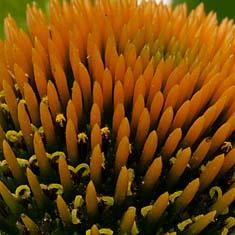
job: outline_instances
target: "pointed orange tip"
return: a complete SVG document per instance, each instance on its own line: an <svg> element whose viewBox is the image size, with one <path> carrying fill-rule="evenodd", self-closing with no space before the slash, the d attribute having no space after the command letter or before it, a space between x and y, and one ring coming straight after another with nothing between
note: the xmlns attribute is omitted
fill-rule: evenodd
<svg viewBox="0 0 235 235"><path fill-rule="evenodd" d="M98 203L96 191L95 187L92 181L90 181L87 186L86 193L86 210L87 208L88 217L92 218L96 216L98 212Z"/></svg>
<svg viewBox="0 0 235 235"><path fill-rule="evenodd" d="M58 195L56 201L57 206L59 213L59 215L63 222L67 225L69 225L71 222L71 216L68 206L64 200L61 195Z"/></svg>
<svg viewBox="0 0 235 235"><path fill-rule="evenodd" d="M162 194L161 194L156 200L153 205L153 206L147 215L147 222L151 225L153 225L157 223L159 219L162 215L166 209L168 205L169 199L169 194L170 193L166 192Z"/></svg>
<svg viewBox="0 0 235 235"><path fill-rule="evenodd" d="M117 179L116 186L115 190L114 199L117 204L121 204L125 199L127 195L129 177L128 176L128 171L126 167L127 166L123 166L120 171Z"/></svg>
<svg viewBox="0 0 235 235"><path fill-rule="evenodd" d="M100 233L98 227L95 225L94 224L91 228L91 230L90 234L93 235L100 235Z"/></svg>
<svg viewBox="0 0 235 235"><path fill-rule="evenodd" d="M98 143L93 149L90 161L90 176L93 183L97 186L101 184L101 179L102 169L103 159L100 146Z"/></svg>

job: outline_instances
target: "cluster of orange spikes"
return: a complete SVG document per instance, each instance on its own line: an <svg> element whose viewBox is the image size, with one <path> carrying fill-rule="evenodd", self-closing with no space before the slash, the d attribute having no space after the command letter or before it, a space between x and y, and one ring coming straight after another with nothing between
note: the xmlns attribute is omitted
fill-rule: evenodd
<svg viewBox="0 0 235 235"><path fill-rule="evenodd" d="M205 234L228 233L235 224L231 206L235 199L234 167L235 163L234 133L235 127L235 29L232 20L225 19L219 24L213 11L206 16L202 4L188 14L185 4L174 8L150 1L143 1L139 4L134 0L103 0L91 1L75 0L70 3L64 1L62 5L56 0L50 0L49 20L35 4L27 7L27 20L28 32L23 31L9 15L4 22L5 40L0 42L0 147L3 153L0 158L0 230L23 234L50 234L55 231L59 234L77 233L94 235L103 234L198 234L206 230Z"/></svg>

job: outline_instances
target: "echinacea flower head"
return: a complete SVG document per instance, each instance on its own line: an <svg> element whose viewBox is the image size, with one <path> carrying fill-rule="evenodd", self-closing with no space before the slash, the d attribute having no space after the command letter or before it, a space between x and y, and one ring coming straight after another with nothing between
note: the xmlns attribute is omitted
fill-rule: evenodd
<svg viewBox="0 0 235 235"><path fill-rule="evenodd" d="M48 18L35 4L28 5L26 15L28 30L23 32L10 15L4 21L5 40L0 42L0 224L1 234L87 234L96 235L129 234L133 235L164 234L227 234L233 231L235 223L234 212L235 188L234 178L235 152L234 142L235 118L235 28L233 21L228 19L218 22L215 13L206 14L202 4L189 13L185 4L173 8L153 1L119 0L75 0L70 2L51 0Z"/></svg>

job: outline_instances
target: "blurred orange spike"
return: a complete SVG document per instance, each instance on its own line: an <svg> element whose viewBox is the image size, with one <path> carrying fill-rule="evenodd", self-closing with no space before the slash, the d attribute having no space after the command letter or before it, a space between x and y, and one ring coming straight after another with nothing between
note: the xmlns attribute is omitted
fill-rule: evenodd
<svg viewBox="0 0 235 235"><path fill-rule="evenodd" d="M212 205L210 209L216 211L216 216L217 216L223 213L224 210L229 207L230 204L234 202L235 194L235 188L232 188L222 195L222 197L218 198L216 202Z"/></svg>
<svg viewBox="0 0 235 235"><path fill-rule="evenodd" d="M222 176L226 174L231 168L232 170L232 166L233 168L235 164L234 152L235 154L235 148L233 148L233 149L229 151L229 152L225 157L223 165L220 171L220 175Z"/></svg>
<svg viewBox="0 0 235 235"><path fill-rule="evenodd" d="M101 149L99 144L98 144L93 148L91 157L90 162L90 178L94 183L96 187L100 186L102 181L102 169L103 159Z"/></svg>
<svg viewBox="0 0 235 235"><path fill-rule="evenodd" d="M203 161L207 154L210 148L211 142L212 141L208 138L203 139L202 141L197 147L193 154L191 159L190 160L190 166L192 169L196 169L195 168L200 166L201 162Z"/></svg>
<svg viewBox="0 0 235 235"><path fill-rule="evenodd" d="M128 158L130 151L130 145L129 140L127 136L124 136L120 141L117 148L115 159L115 171L117 175L118 175L122 167L126 165L127 163Z"/></svg>
<svg viewBox="0 0 235 235"><path fill-rule="evenodd" d="M48 26L46 22L46 20L41 10L36 8L36 6L34 5L32 6L28 6L27 8L26 17L27 21L27 25L32 36L33 37L38 37L44 48L47 49L47 44L49 36L49 31Z"/></svg>
<svg viewBox="0 0 235 235"><path fill-rule="evenodd" d="M76 45L77 41L76 39L79 38L78 35L79 34L78 31L72 30L74 31L70 31L69 36L70 36L69 51L69 57L73 74L75 80L78 81L79 81L79 64L81 61L80 55L80 51L77 44Z"/></svg>
<svg viewBox="0 0 235 235"><path fill-rule="evenodd" d="M157 127L157 133L159 137L160 142L162 142L165 138L167 134L172 123L173 118L174 114L173 109L170 105L170 107L168 107L162 115L159 121L159 123Z"/></svg>
<svg viewBox="0 0 235 235"><path fill-rule="evenodd" d="M70 97L67 81L67 79L64 71L62 67L59 63L57 58L52 54L51 57L51 68L53 76L54 77L56 86L58 91L59 97L61 101L64 108L65 108Z"/></svg>
<svg viewBox="0 0 235 235"><path fill-rule="evenodd" d="M91 148L92 150L97 146L95 145L100 145L101 147L102 143L102 139L101 132L99 125L96 123L93 127L91 131Z"/></svg>
<svg viewBox="0 0 235 235"><path fill-rule="evenodd" d="M115 81L123 81L125 72L126 70L125 59L123 55L121 54L118 58L116 63L115 70Z"/></svg>
<svg viewBox="0 0 235 235"><path fill-rule="evenodd" d="M53 29L50 31L51 35L51 36L48 41L48 48L50 59L51 65L56 62L59 65L64 68L66 65L66 57L65 46L63 40L64 37L61 37L60 33L54 26ZM54 60L56 59L57 61ZM53 58L54 57L56 58Z"/></svg>
<svg viewBox="0 0 235 235"><path fill-rule="evenodd" d="M90 125L92 129L96 123L97 124L100 126L101 126L101 115L99 107L96 103L93 103L90 114Z"/></svg>
<svg viewBox="0 0 235 235"><path fill-rule="evenodd" d="M214 134L211 139L211 144L210 149L208 154L211 156L224 142L229 136L230 132L231 124L228 122L226 122L218 128Z"/></svg>
<svg viewBox="0 0 235 235"><path fill-rule="evenodd" d="M55 120L57 114L61 113L62 112L62 108L60 102L57 91L53 83L49 80L47 84L47 95L49 107L54 120Z"/></svg>
<svg viewBox="0 0 235 235"><path fill-rule="evenodd" d="M164 100L163 93L162 95L161 91L158 91L155 95L152 101L150 108L150 116L151 128L154 128L157 124L159 117L160 116L163 105Z"/></svg>
<svg viewBox="0 0 235 235"><path fill-rule="evenodd" d="M220 110L217 110L217 106L216 105L212 105L214 106L211 106L204 112L203 117L204 115L204 119L203 132L204 132L209 129L215 120L217 115L216 113L218 113L216 112Z"/></svg>
<svg viewBox="0 0 235 235"><path fill-rule="evenodd" d="M40 122L39 113L39 107L38 103L37 98L31 86L27 83L25 83L24 86L24 95L26 103L31 119L32 123L37 126L39 126Z"/></svg>
<svg viewBox="0 0 235 235"><path fill-rule="evenodd" d="M112 76L110 71L107 67L104 71L102 83L103 97L104 104L104 108L107 110L111 107L112 101L113 85Z"/></svg>
<svg viewBox="0 0 235 235"><path fill-rule="evenodd" d="M30 75L31 75L31 65L30 65L26 62L30 61L31 57L31 51L32 45L31 41L28 36L23 30L18 28L15 21L10 17L12 16L8 16L5 20L5 31L7 40L16 46L15 48L16 50L12 52L15 54L15 61L20 62L19 65L21 65L27 70L24 71ZM20 58L16 58L21 54L22 56L22 60L20 61L16 61Z"/></svg>
<svg viewBox="0 0 235 235"><path fill-rule="evenodd" d="M47 46L45 47L44 48L40 41L36 36L34 39L35 48L32 49L32 60L34 65L36 63L43 72L47 75L51 74L50 73L50 66L48 53L47 48Z"/></svg>
<svg viewBox="0 0 235 235"><path fill-rule="evenodd" d="M149 166L154 157L155 152L156 152L158 144L158 137L156 131L151 131L153 132L150 132L144 144L144 146L141 155L139 164L139 168L143 171Z"/></svg>
<svg viewBox="0 0 235 235"><path fill-rule="evenodd" d="M135 63L137 58L137 54L135 46L131 43L127 43L124 51L124 55L126 63L127 68L128 67L132 67L130 68L134 69ZM125 27L124 25L123 29Z"/></svg>
<svg viewBox="0 0 235 235"><path fill-rule="evenodd" d="M121 122L125 116L125 112L124 105L122 103L118 103L114 111L112 122L112 131L113 136L116 136L117 132Z"/></svg>
<svg viewBox="0 0 235 235"><path fill-rule="evenodd" d="M128 120L125 116L125 118L123 118L119 126L117 133L116 141L116 145L117 147L123 137L126 136L129 138L130 134L130 125Z"/></svg>
<svg viewBox="0 0 235 235"><path fill-rule="evenodd" d="M189 126L196 115L200 110L200 106L202 101L202 93L200 89L199 91L194 94L190 101L190 112L188 113L188 117L187 117L185 125L188 127Z"/></svg>
<svg viewBox="0 0 235 235"><path fill-rule="evenodd" d="M59 215L64 224L67 225L71 224L71 220L72 220L69 208L68 207L68 206L60 194L59 196L58 194L56 202L58 211L59 213Z"/></svg>
<svg viewBox="0 0 235 235"><path fill-rule="evenodd" d="M25 181L25 176L21 168L20 167L15 155L9 144L8 144L6 140L4 140L3 143L3 153L6 160L13 176L17 183L24 183Z"/></svg>
<svg viewBox="0 0 235 235"><path fill-rule="evenodd" d="M65 196L70 195L71 192L73 188L73 185L71 177L66 160L64 160L66 159L62 156L59 157L58 165L60 180L62 187L63 185L63 190L65 194Z"/></svg>
<svg viewBox="0 0 235 235"><path fill-rule="evenodd" d="M73 123L75 130L78 131L78 117L76 111L76 109L72 100L69 100L66 108L66 118L67 120L71 119Z"/></svg>
<svg viewBox="0 0 235 235"><path fill-rule="evenodd" d="M173 57L170 57L165 60L166 61L162 60L160 61L156 69L155 75L156 74L159 72L162 72L163 75L162 80L162 86L165 87L167 81L166 80L168 79L174 68L174 61Z"/></svg>
<svg viewBox="0 0 235 235"><path fill-rule="evenodd" d="M21 100L18 104L18 116L20 128L23 134L24 139L29 153L32 153L33 151L33 132L32 127L30 121L30 119L26 111L24 103Z"/></svg>
<svg viewBox="0 0 235 235"><path fill-rule="evenodd" d="M1 122L0 129L0 144L1 142L0 147L1 152L3 148L3 142L5 138L6 135L2 127L2 123Z"/></svg>
<svg viewBox="0 0 235 235"><path fill-rule="evenodd" d="M135 35L133 39L133 42L132 42L135 46L138 54L145 45L145 29L143 28L139 28Z"/></svg>
<svg viewBox="0 0 235 235"><path fill-rule="evenodd" d="M122 83L119 81L118 80L115 84L114 89L113 100L113 104L114 110L117 106L117 105L121 103L122 105L124 102L124 91Z"/></svg>
<svg viewBox="0 0 235 235"><path fill-rule="evenodd" d="M4 32L7 40L12 42L16 38L13 38L17 36L17 32L18 30L17 25L14 19L9 15L5 18L4 23Z"/></svg>
<svg viewBox="0 0 235 235"><path fill-rule="evenodd" d="M191 97L190 86L192 86L193 80L192 82L193 77L193 73L191 74L186 74L182 80L181 81L179 85L179 88L180 92L179 92L176 106L178 109L180 105L187 99Z"/></svg>
<svg viewBox="0 0 235 235"><path fill-rule="evenodd" d="M202 191L206 189L212 182L215 178L219 172L223 164L224 160L224 154L222 154L217 156L216 156L212 161L208 162L204 169L201 173L199 178L200 182L200 191Z"/></svg>
<svg viewBox="0 0 235 235"><path fill-rule="evenodd" d="M136 215L136 208L134 207L129 207L123 216L121 220L120 227L120 234L130 234L133 226L134 226L135 219Z"/></svg>
<svg viewBox="0 0 235 235"><path fill-rule="evenodd" d="M94 80L100 83L101 85L102 83L102 78L104 71L104 65L99 51L97 50L99 49L94 49L94 54L93 69L92 68ZM92 56L91 58L93 58Z"/></svg>
<svg viewBox="0 0 235 235"><path fill-rule="evenodd" d="M103 41L103 45L107 45L108 38L110 37L114 37L114 34L112 26L110 20L106 17L104 17L104 26L105 24L104 30ZM110 4L109 2L108 4Z"/></svg>
<svg viewBox="0 0 235 235"><path fill-rule="evenodd" d="M47 80L46 75L39 66L35 63L33 63L34 71L34 77L37 89L38 92L41 99L45 96L46 96L47 92Z"/></svg>
<svg viewBox="0 0 235 235"><path fill-rule="evenodd" d="M94 76L95 62L95 53L98 54L99 52L98 53L98 48L95 42L94 35L91 33L89 33L87 37L87 56L90 74L91 72L93 75Z"/></svg>
<svg viewBox="0 0 235 235"><path fill-rule="evenodd" d="M186 134L182 142L182 145L185 146L192 146L198 139L201 136L204 124L205 119L203 115L202 117L199 117L192 125Z"/></svg>
<svg viewBox="0 0 235 235"><path fill-rule="evenodd" d="M31 168L27 168L26 171L27 178L29 183L29 185L31 189L36 202L39 208L41 209L45 208L48 203L48 200L45 195L40 185L36 176L30 169Z"/></svg>
<svg viewBox="0 0 235 235"><path fill-rule="evenodd" d="M48 108L47 104L46 104L42 101L41 100L40 107L40 117L42 125L44 132L48 147L51 148L55 148L56 144L56 136L52 119Z"/></svg>
<svg viewBox="0 0 235 235"><path fill-rule="evenodd" d="M9 208L13 214L20 215L20 213L22 213L24 209L23 208L16 198L14 196L9 190L5 184L1 181L0 182L0 192L1 196L3 199L3 200Z"/></svg>
<svg viewBox="0 0 235 235"><path fill-rule="evenodd" d="M91 228L91 233L90 231L91 235L100 235L99 229L98 229L96 225L93 225Z"/></svg>
<svg viewBox="0 0 235 235"><path fill-rule="evenodd" d="M109 37L107 41L106 47L105 50L105 63L106 67L110 68L110 70L112 73L112 75L114 75L115 69L116 61L118 58L117 50L116 49L116 45L114 37Z"/></svg>
<svg viewBox="0 0 235 235"><path fill-rule="evenodd" d="M5 93L5 99L8 106L9 110L10 113L16 129L19 129L18 113L17 110L17 102L15 94L12 88L7 81L3 80L3 89Z"/></svg>
<svg viewBox="0 0 235 235"><path fill-rule="evenodd" d="M149 167L143 179L143 183L142 187L144 192L146 193L150 193L153 189L157 182L161 174L162 170L162 161L161 157L159 157L155 159Z"/></svg>
<svg viewBox="0 0 235 235"><path fill-rule="evenodd" d="M169 199L169 194L170 193L166 192L162 194L161 194L154 203L152 208L147 215L147 219L148 223L152 224L156 224L166 209L168 205Z"/></svg>
<svg viewBox="0 0 235 235"><path fill-rule="evenodd" d="M168 188L171 188L175 186L183 173L185 170L190 159L191 155L191 149L189 148L185 148L187 149L183 149L182 152L180 152L176 158L176 160L172 167L171 168L168 173L167 180L168 183L167 184Z"/></svg>
<svg viewBox="0 0 235 235"><path fill-rule="evenodd" d="M214 218L216 214L216 211L212 211L206 214L201 217L186 229L186 234L200 234L201 231L209 225L207 224L209 224L214 221Z"/></svg>
<svg viewBox="0 0 235 235"><path fill-rule="evenodd" d="M134 105L139 95L142 95L145 99L146 91L146 87L144 77L141 75L137 80L134 87L133 100L133 105Z"/></svg>
<svg viewBox="0 0 235 235"><path fill-rule="evenodd" d="M134 130L136 129L140 115L144 108L145 107L144 98L142 95L139 95L135 102L132 110L131 125L131 129Z"/></svg>
<svg viewBox="0 0 235 235"><path fill-rule="evenodd" d="M8 82L11 87L13 87L13 82L14 82L12 77L13 77L11 73L8 69L7 65L5 65L5 62L0 62L0 71L1 75L0 80L0 86L1 90L3 89L2 84L2 83L4 80ZM21 80L24 80L24 78L18 79L18 77L16 77L16 73L14 78L18 84L19 81L19 86L20 91L22 92L22 89L20 89L21 88L23 87L21 86L20 85L22 85ZM14 72L15 73L15 69Z"/></svg>
<svg viewBox="0 0 235 235"><path fill-rule="evenodd" d="M89 109L91 104L91 79L89 74L85 66L81 63L79 63L78 68L79 82L82 92L83 95L84 105L87 108L85 109Z"/></svg>
<svg viewBox="0 0 235 235"><path fill-rule="evenodd" d="M6 41L4 44L4 53L5 61L4 61L10 70L11 71L13 71L13 66L16 62L15 63L14 57L12 45L9 41Z"/></svg>
<svg viewBox="0 0 235 235"><path fill-rule="evenodd" d="M214 103L217 100L222 96L222 93L224 96L224 92L229 89L232 89L231 87L233 87L235 83L235 75L233 74L232 74L226 78L227 79L222 80L220 85L216 91L214 93L211 99L210 103ZM225 78L224 76L223 78ZM234 90L234 87L233 89Z"/></svg>
<svg viewBox="0 0 235 235"><path fill-rule="evenodd" d="M28 61L24 53L24 50L23 52L21 47L20 49L17 45L14 44L14 47L12 49L13 54L14 62L20 66L26 74L30 77L32 77L32 64L30 63L31 59L31 57Z"/></svg>
<svg viewBox="0 0 235 235"><path fill-rule="evenodd" d="M95 187L92 181L91 180L88 184L86 191L86 207L88 216L90 219L95 218L98 212L98 203L96 191Z"/></svg>
<svg viewBox="0 0 235 235"><path fill-rule="evenodd" d="M93 87L93 103L96 103L99 107L101 113L103 113L103 94L102 89L100 85L97 81L95 81Z"/></svg>
<svg viewBox="0 0 235 235"><path fill-rule="evenodd" d="M34 150L38 163L38 165L40 169L40 175L44 176L42 177L48 177L50 173L51 175L51 170L52 170L49 163L49 159L47 157L45 148L40 135L39 132L35 132L34 135L33 143L34 145Z"/></svg>
<svg viewBox="0 0 235 235"><path fill-rule="evenodd" d="M233 113L235 113L235 102L228 108L229 109L225 111L225 114L224 119L227 120L231 115L232 117Z"/></svg>
<svg viewBox="0 0 235 235"><path fill-rule="evenodd" d="M142 148L143 145L145 141L149 131L150 127L150 116L147 108L144 108L139 118L138 125L137 123L137 128L135 140L135 145L136 143L137 148Z"/></svg>
<svg viewBox="0 0 235 235"><path fill-rule="evenodd" d="M163 109L164 112L166 108L170 106L175 110L175 108L177 101L178 97L180 93L179 85L174 85L169 92L165 100L164 106Z"/></svg>
<svg viewBox="0 0 235 235"><path fill-rule="evenodd" d="M77 135L75 127L72 120L70 119L67 121L65 134L66 138L66 142L67 154L68 158L73 165L76 165L78 162L79 155L78 152L77 139Z"/></svg>
<svg viewBox="0 0 235 235"><path fill-rule="evenodd" d="M82 96L81 89L79 85L76 81L74 81L72 89L72 101L75 107L78 119L78 122L81 123L82 121L83 113L83 109Z"/></svg>
<svg viewBox="0 0 235 235"><path fill-rule="evenodd" d="M20 67L16 64L14 64L14 70L15 78L16 82L19 87L21 94L24 95L24 83L27 83L28 81L28 79L26 75L22 69L21 67Z"/></svg>
<svg viewBox="0 0 235 235"><path fill-rule="evenodd" d="M144 69L143 67L142 58L139 56L136 60L133 70L134 80L136 81L141 74L142 74Z"/></svg>
<svg viewBox="0 0 235 235"><path fill-rule="evenodd" d="M141 51L140 54L140 58L142 59L143 67L143 68L147 68L146 67L149 61L150 55L150 47L147 45L145 45Z"/></svg>
<svg viewBox="0 0 235 235"><path fill-rule="evenodd" d="M164 160L168 160L174 152L176 149L182 137L182 130L180 128L176 128L175 130L170 133L163 146L161 150L161 154Z"/></svg>
<svg viewBox="0 0 235 235"><path fill-rule="evenodd" d="M150 87L153 77L154 73L154 70L153 57L149 62L146 68L143 73L143 77L145 82L146 88L146 93L149 93Z"/></svg>
<svg viewBox="0 0 235 235"><path fill-rule="evenodd" d="M174 85L179 83L180 81L184 76L187 70L187 66L185 62L183 60L180 65L176 67L170 75L168 79L167 80L166 84L164 88L164 96L166 96L170 90Z"/></svg>
<svg viewBox="0 0 235 235"><path fill-rule="evenodd" d="M128 44L128 29L127 25L124 25L122 28L121 33L120 31L119 46L119 51L124 51L124 48L126 52L127 48L126 50L127 46L126 47L125 49L125 45L127 45ZM134 44L130 44L130 42L129 45L133 45Z"/></svg>
<svg viewBox="0 0 235 235"><path fill-rule="evenodd" d="M132 102L133 93L134 89L134 78L133 73L130 67L128 67L124 76L123 83L124 94L124 99L125 107L129 107Z"/></svg>
<svg viewBox="0 0 235 235"><path fill-rule="evenodd" d="M199 178L197 178L189 183L185 188L182 193L176 200L174 204L175 209L176 207L177 212L182 211L184 210L193 199L197 192L199 188L200 184Z"/></svg>
<svg viewBox="0 0 235 235"><path fill-rule="evenodd" d="M128 185L128 181L129 177L128 175L128 171L125 165L124 167L122 167L118 176L115 189L114 200L116 204L122 204L125 199L127 195Z"/></svg>
<svg viewBox="0 0 235 235"><path fill-rule="evenodd" d="M188 114L190 110L190 101L188 100L186 101L181 105L177 111L172 123L172 129L178 128L182 128L184 125L187 119Z"/></svg>

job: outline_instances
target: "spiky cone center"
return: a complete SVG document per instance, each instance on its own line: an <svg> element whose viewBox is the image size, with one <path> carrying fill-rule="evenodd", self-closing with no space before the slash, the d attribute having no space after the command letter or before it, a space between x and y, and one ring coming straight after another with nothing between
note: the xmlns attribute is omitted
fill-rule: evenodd
<svg viewBox="0 0 235 235"><path fill-rule="evenodd" d="M35 4L27 7L27 17L28 33L21 30L10 16L6 18L4 26L6 39L0 42L0 149L0 230L10 233L49 234L53 232L63 234L169 234L198 234L202 232L206 234L227 233L234 225L231 206L235 199L234 182L235 79L235 38L233 22L227 19L218 24L215 13L205 14L202 4L188 14L185 4L174 8L150 1L138 3L134 0L106 0L88 1L76 0L69 3L64 1L62 5L56 0L51 0L50 5L50 15L49 20Z"/></svg>

